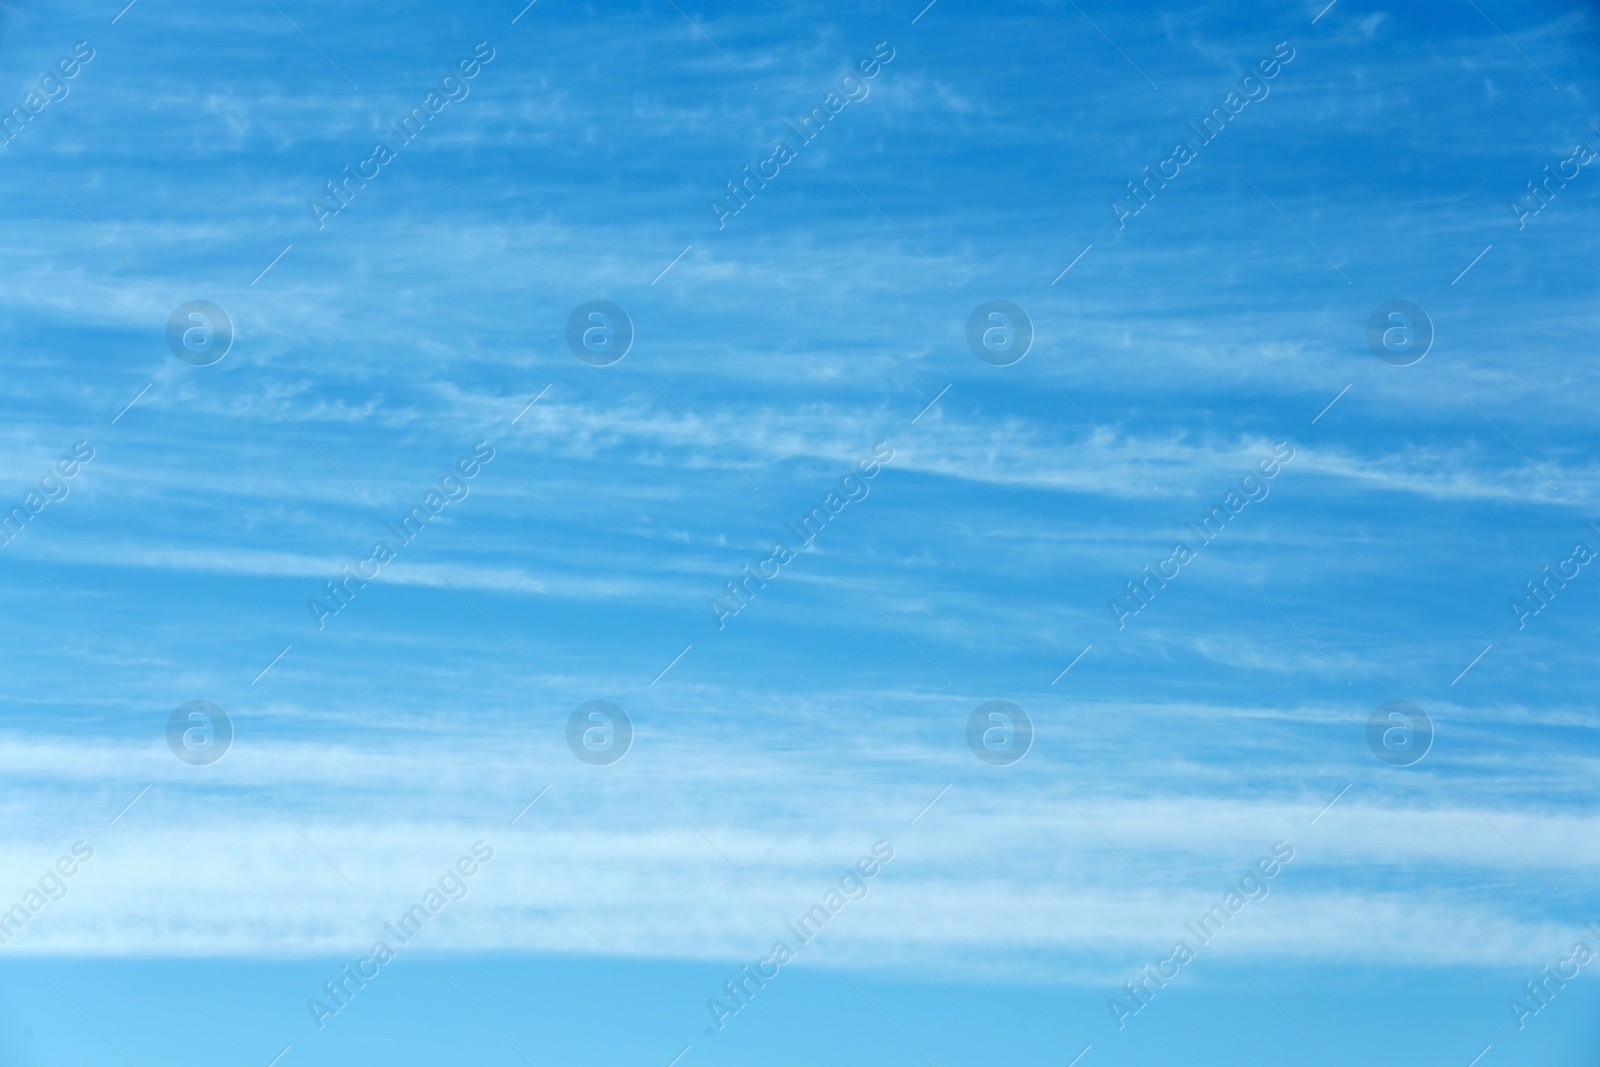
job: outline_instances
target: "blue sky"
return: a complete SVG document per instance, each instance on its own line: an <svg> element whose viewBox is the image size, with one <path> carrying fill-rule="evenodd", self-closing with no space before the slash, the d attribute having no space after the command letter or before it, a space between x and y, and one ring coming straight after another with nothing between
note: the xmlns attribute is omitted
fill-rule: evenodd
<svg viewBox="0 0 1600 1067"><path fill-rule="evenodd" d="M1600 139L1592 8L1544 4L1089 6L1070 3L887 5L321 5L137 2L0 9L6 142L0 504L24 510L0 553L5 621L0 905L29 912L0 955L0 1064L499 1063L1080 1063L1520 1064L1590 1063L1600 1039L1594 962L1540 1004L1524 991L1583 942L1598 954L1595 639L1597 526L1595 272ZM337 1013L307 1006L480 841L494 854ZM894 853L746 1005L723 992L880 842ZM994 299L1022 307L1035 334L1024 359L996 367L967 347L968 318ZM1368 348L1368 317L1397 299L1421 307L1435 336L1421 361L1397 367ZM968 744L968 718L991 699L1023 707L1034 736L1020 761L983 762ZM568 317L593 300L620 306L634 334L623 359L597 367L569 348ZM625 710L633 739L621 760L587 763L567 743L574 709L600 699ZM1433 735L1421 760L1398 767L1368 748L1369 719L1392 700L1424 710ZM223 708L234 736L213 763L176 759L168 722L190 700ZM177 357L167 321L191 300L224 308L234 336L220 361ZM1282 842L1294 852L1203 946L1188 930ZM1196 954L1143 1004L1123 988L1184 940ZM1133 211L1125 189L1183 142L1193 154ZM367 567L378 541L395 551L334 615L323 584ZM746 567L769 576L735 615L708 607ZM790 149L735 214L724 185L775 158ZM389 530L434 493L426 529L405 544ZM367 166L335 214L323 185ZM834 115L809 143L789 126L820 107ZM789 526L840 501L806 547ZM1188 527L1218 507L1230 518L1207 544ZM1537 614L1509 606L1554 571ZM421 106L433 115L409 141L391 127ZM1229 121L1208 144L1192 128L1218 108Z"/></svg>

